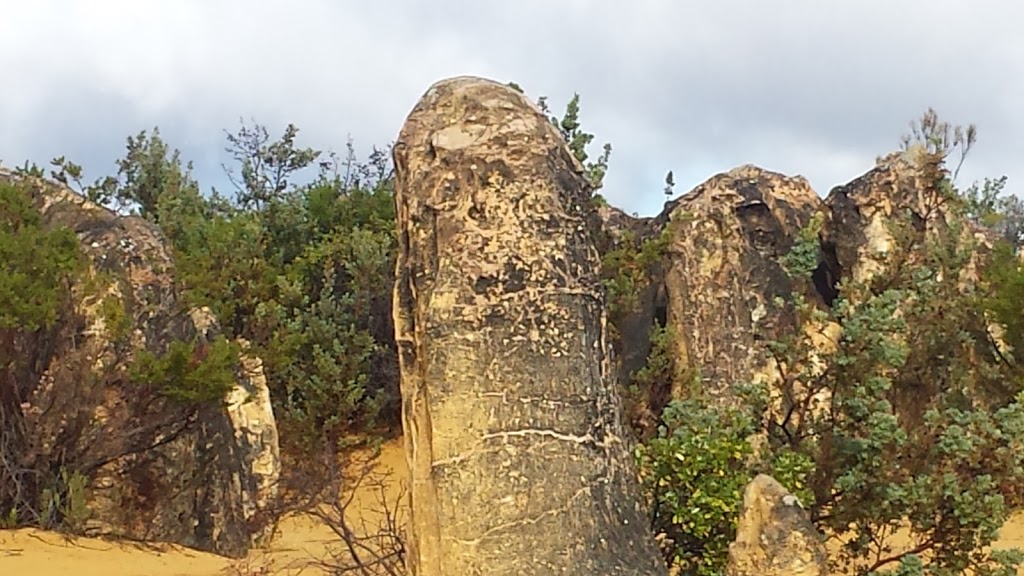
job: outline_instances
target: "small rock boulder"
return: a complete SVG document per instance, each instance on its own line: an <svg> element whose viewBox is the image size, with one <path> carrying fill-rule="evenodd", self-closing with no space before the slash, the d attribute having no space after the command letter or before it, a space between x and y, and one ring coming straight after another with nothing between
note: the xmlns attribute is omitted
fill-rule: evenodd
<svg viewBox="0 0 1024 576"><path fill-rule="evenodd" d="M749 483L745 489L741 514L738 522L736 539L730 546L728 564L726 570L727 576L823 576L828 574L828 564L822 538L813 525L798 499L773 478L762 474Z"/></svg>

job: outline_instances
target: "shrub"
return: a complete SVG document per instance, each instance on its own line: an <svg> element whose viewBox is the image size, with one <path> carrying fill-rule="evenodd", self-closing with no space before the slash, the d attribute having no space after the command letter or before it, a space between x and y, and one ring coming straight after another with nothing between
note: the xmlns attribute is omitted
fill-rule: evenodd
<svg viewBox="0 0 1024 576"><path fill-rule="evenodd" d="M662 416L664 424L658 428L658 435L635 449L645 496L651 508L652 526L661 543L668 564L680 570L681 574L707 575L718 574L724 569L729 544L735 539L735 524L745 483L749 480L749 461L753 451L746 438L756 430L751 415L739 410L722 408L696 400L675 400L667 406Z"/></svg>
<svg viewBox="0 0 1024 576"><path fill-rule="evenodd" d="M132 384L154 388L162 395L178 402L197 404L222 401L235 384L240 350L238 344L220 336L209 343L201 342L188 342L179 340L171 342L166 353L156 354L146 350L138 350L130 371Z"/></svg>
<svg viewBox="0 0 1024 576"><path fill-rule="evenodd" d="M30 190L26 184L0 181L0 266L3 272L0 276L0 332L6 332L9 343L16 331L33 331L51 326L57 319L61 306L68 294L71 282L85 269L85 260L78 240L73 232L65 228L50 229L43 226L42 217L33 204ZM11 352L0 349L0 354Z"/></svg>

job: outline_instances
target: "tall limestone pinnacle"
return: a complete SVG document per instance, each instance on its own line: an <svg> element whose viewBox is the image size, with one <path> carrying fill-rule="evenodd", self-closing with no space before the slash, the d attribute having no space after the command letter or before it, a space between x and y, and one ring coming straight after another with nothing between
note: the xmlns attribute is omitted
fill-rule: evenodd
<svg viewBox="0 0 1024 576"><path fill-rule="evenodd" d="M509 575L662 575L666 572L642 507L606 346L606 317L599 286L599 258L585 221L589 194L580 165L546 117L519 92L482 78L460 77L434 83L410 113L394 147L399 248L396 270L394 314L400 361L405 446L411 472L409 570L414 576Z"/></svg>

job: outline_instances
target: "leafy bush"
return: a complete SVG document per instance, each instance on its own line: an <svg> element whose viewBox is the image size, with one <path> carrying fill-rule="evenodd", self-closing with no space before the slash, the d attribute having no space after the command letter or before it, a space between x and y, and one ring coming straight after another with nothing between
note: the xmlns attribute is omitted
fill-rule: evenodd
<svg viewBox="0 0 1024 576"><path fill-rule="evenodd" d="M135 385L151 387L159 391L163 396L179 402L202 403L221 401L236 383L240 349L238 344L220 336L209 343L177 341L171 342L166 352L158 355L146 350L138 350L131 369L131 380Z"/></svg>
<svg viewBox="0 0 1024 576"><path fill-rule="evenodd" d="M78 239L72 231L65 228L48 228L43 226L42 217L34 205L27 184L0 181L0 297L0 332L8 331L8 339L13 337L12 329L32 331L52 325L57 319L61 304L66 298L72 281L85 269L85 261Z"/></svg>
<svg viewBox="0 0 1024 576"><path fill-rule="evenodd" d="M80 483L76 474L65 470L56 478L46 470L37 470L26 464L30 442L22 414L22 403L37 376L33 359L43 339L67 311L72 284L81 277L87 265L77 237L69 229L44 226L43 217L33 203L31 185L28 181L0 182L0 514L4 525L15 527L31 513L45 524L60 524L69 513L75 522L81 519ZM42 497L46 507L37 505Z"/></svg>
<svg viewBox="0 0 1024 576"><path fill-rule="evenodd" d="M1024 455L1018 441L1023 407L1018 369L1000 360L988 338L984 287L961 280L961 273L979 253L972 236L965 233L954 190L942 165L942 153L926 157L935 180L922 191L929 206L944 206L955 218L937 226L938 210L929 216L925 233L904 219L893 222L894 244L879 273L871 280L843 282L830 316L842 326L842 336L834 351L814 351L792 340L776 344L777 359L791 370L779 372L784 398L790 399L778 412L768 412L769 451L789 450L815 463L810 478L812 518L825 533L841 538L843 545L832 561L839 568L862 575L897 566L901 572L961 573L964 569L982 572L999 569L1008 558L985 551L1010 513L1008 502L1024 478ZM792 301L805 326L828 318L798 297ZM810 395L827 393L827 409L813 409ZM812 372L811 352L823 357L827 368L821 373ZM892 537L902 532L904 544L894 544Z"/></svg>
<svg viewBox="0 0 1024 576"><path fill-rule="evenodd" d="M753 452L746 438L756 430L751 415L739 410L722 408L696 400L676 400L669 404L662 415L664 424L659 427L657 436L635 449L646 499L651 507L652 526L659 539L669 565L679 569L681 574L709 575L721 573L724 568L729 545L735 538L735 524L742 498L742 491L749 478L749 461Z"/></svg>
<svg viewBox="0 0 1024 576"><path fill-rule="evenodd" d="M398 399L397 361L391 328L390 287L394 263L394 215L390 167L386 151L374 150L366 164L357 161L351 144L344 159L297 145L298 129L290 125L276 141L263 126L243 126L228 138L229 150L239 165L229 173L236 189L232 199L216 193L204 198L177 150L172 150L155 130L128 138L126 156L118 161L119 177L98 183L92 196L116 206L126 207L159 224L174 248L177 279L184 288L183 299L191 306L209 306L230 338L245 337L263 360L286 451L296 456L336 444L345 434L373 429L383 419L396 420ZM183 401L216 397L224 381L211 382L206 391L180 371L187 356L196 352L187 345L176 345L161 361L142 355L138 376L147 382L163 381L166 371L185 387L174 395ZM319 166L317 176L305 184L298 184L305 170ZM80 170L72 165L71 174L80 177ZM210 354L222 350L215 344Z"/></svg>
<svg viewBox="0 0 1024 576"><path fill-rule="evenodd" d="M695 391L691 397L671 401L663 412L657 434L635 448L635 457L641 478L643 492L651 512L651 526L658 539L667 564L678 574L695 575L715 575L724 572L730 543L734 542L744 487L759 473L769 473L804 502L814 501L808 487L808 480L815 466L805 455L783 448L772 451L761 449L755 439L760 431L758 411L748 406L736 407L714 402Z"/></svg>

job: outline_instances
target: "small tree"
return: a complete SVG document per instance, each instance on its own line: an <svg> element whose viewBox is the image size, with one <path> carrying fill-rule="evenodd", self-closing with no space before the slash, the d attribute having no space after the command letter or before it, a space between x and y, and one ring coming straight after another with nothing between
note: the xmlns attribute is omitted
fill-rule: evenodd
<svg viewBox="0 0 1024 576"><path fill-rule="evenodd" d="M118 171L118 181L112 193L114 199L122 205L133 206L142 217L160 223L161 206L176 201L181 201L182 197L193 198L199 195L199 186L191 176L192 162L183 163L179 149L172 150L161 137L158 128L154 126L151 135L144 131L127 138L125 156L117 161Z"/></svg>
<svg viewBox="0 0 1024 576"><path fill-rule="evenodd" d="M289 123L280 138L272 142L265 126L254 123L250 127L243 122L236 134L225 132L229 144L226 150L240 167L240 173L236 174L232 168L225 166L225 171L236 188L238 204L243 208L261 209L287 191L292 178L298 173L316 162L322 152L311 148L298 148L295 142L300 129Z"/></svg>
<svg viewBox="0 0 1024 576"><path fill-rule="evenodd" d="M608 169L608 163L612 149L611 143L605 143L600 154L595 161L589 161L590 156L586 149L594 141L595 135L581 130L580 113L580 96L576 92L567 104L564 114L561 118L550 114L550 110L545 95L538 98L538 105L545 114L549 114L550 121L558 130L574 155L584 167L585 174L595 193L603 187L603 181Z"/></svg>
<svg viewBox="0 0 1024 576"><path fill-rule="evenodd" d="M811 514L820 527L845 542L835 561L864 575L894 565L903 570L1002 572L1022 560L1017 551L983 552L1008 516L1016 485L1024 480L1024 459L1016 431L1024 417L1019 376L998 361L988 339L985 300L978 285L962 282L960 272L981 254L961 223L966 219L943 164L950 140L970 147L975 131L949 128L929 114L922 123L927 148L925 173L935 177L922 192L940 198L925 204L951 215L941 227L926 217L924 232L901 219L892 223L895 244L881 272L860 284L845 280L832 310L843 331L836 350L825 353L827 367L821 375L795 366L810 366L809 351L792 340L775 346L779 366L790 367L780 374L788 409L769 423L772 445L804 454L816 464L809 480L814 496ZM827 409L814 410L808 396L825 390L831 398ZM798 313L808 321L821 314L797 300ZM892 537L903 532L907 544L895 545Z"/></svg>

